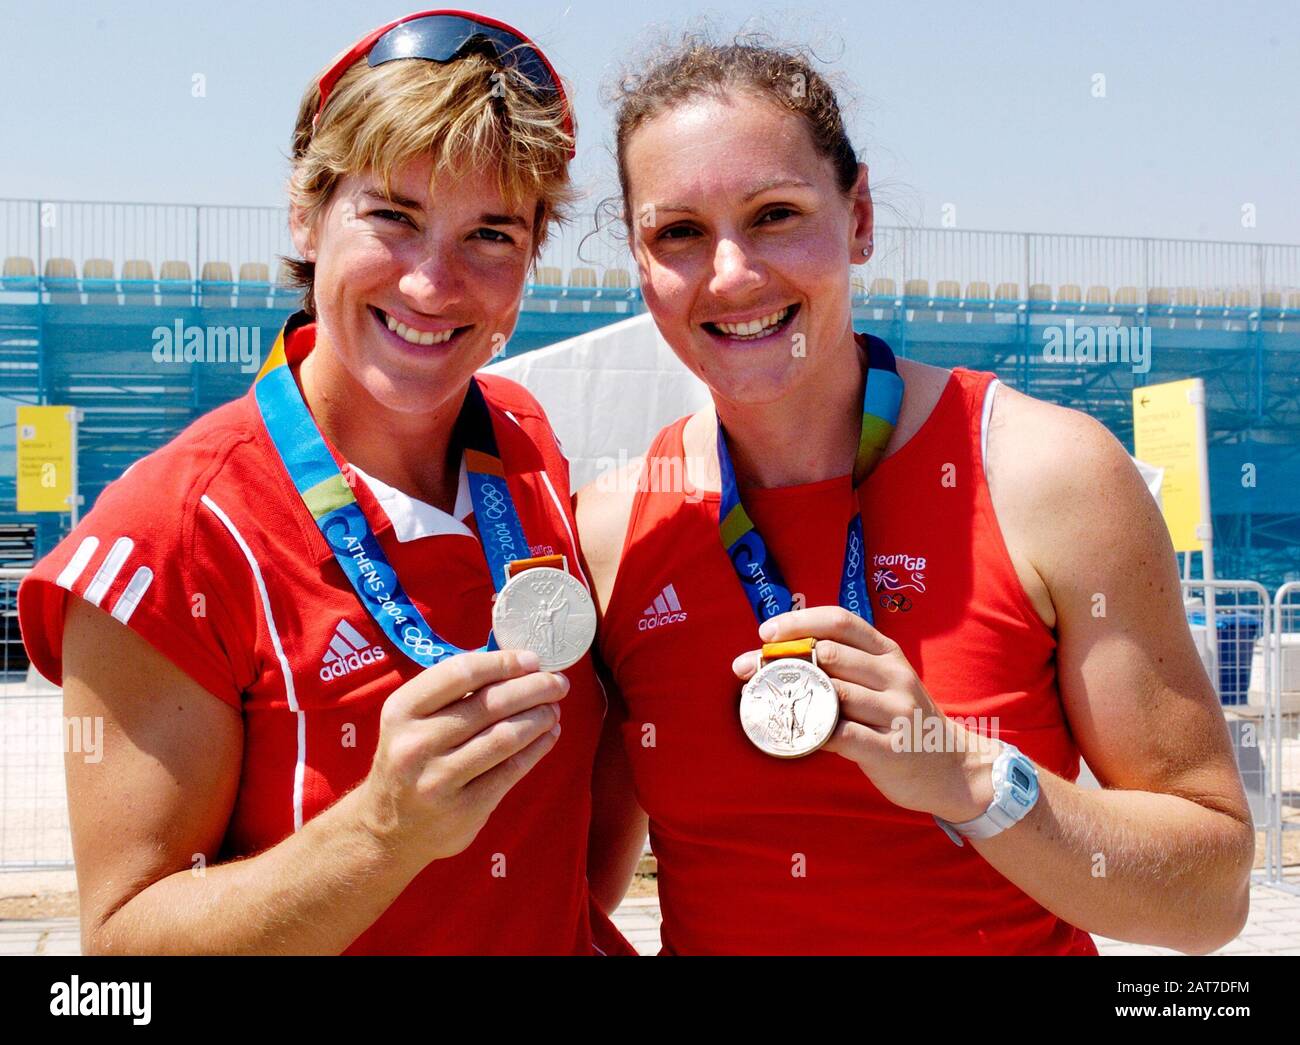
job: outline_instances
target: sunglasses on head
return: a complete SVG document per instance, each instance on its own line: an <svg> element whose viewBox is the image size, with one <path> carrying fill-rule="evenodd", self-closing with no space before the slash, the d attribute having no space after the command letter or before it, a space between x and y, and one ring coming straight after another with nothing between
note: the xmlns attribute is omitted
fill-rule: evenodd
<svg viewBox="0 0 1300 1045"><path fill-rule="evenodd" d="M558 75L539 48L519 31L502 22L470 12L455 10L436 10L411 14L373 30L342 55L320 79L318 107L313 122L314 129L332 92L345 72L364 56L371 68L390 61L413 58L446 63L470 53L479 53L516 72L540 95L557 95L564 109L564 129L571 137L574 130L572 112Z"/></svg>

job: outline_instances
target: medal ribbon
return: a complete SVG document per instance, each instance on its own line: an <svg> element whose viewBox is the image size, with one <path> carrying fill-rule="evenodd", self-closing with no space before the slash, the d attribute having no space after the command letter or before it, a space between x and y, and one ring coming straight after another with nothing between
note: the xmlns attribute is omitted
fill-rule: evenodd
<svg viewBox="0 0 1300 1045"><path fill-rule="evenodd" d="M264 425L299 494L366 611L399 650L424 668L466 651L438 636L408 597L314 421L288 365L282 330L256 380L253 388ZM530 550L508 488L487 405L477 381L471 380L455 430L464 450L471 497L483 549L497 592L505 585L510 563L528 558ZM492 634L481 650L497 648Z"/></svg>
<svg viewBox="0 0 1300 1045"><path fill-rule="evenodd" d="M744 508L722 425L719 419L717 441L722 486L719 519L720 537L759 623L791 609L792 596L778 564ZM896 426L904 390L892 351L884 341L865 334L868 352L868 368L865 381L861 431L852 476L854 494L878 462ZM838 604L873 624L874 618L865 580L866 560L860 508L848 524Z"/></svg>

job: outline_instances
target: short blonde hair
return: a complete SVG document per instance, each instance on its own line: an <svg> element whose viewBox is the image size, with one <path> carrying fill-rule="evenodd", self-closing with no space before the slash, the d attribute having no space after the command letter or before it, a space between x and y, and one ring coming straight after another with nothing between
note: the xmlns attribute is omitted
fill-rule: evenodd
<svg viewBox="0 0 1300 1045"><path fill-rule="evenodd" d="M565 223L577 195L569 178L568 161L575 139L567 127L563 100L539 95L515 72L473 52L446 64L414 59L392 61L371 67L361 58L339 79L313 132L319 97L319 74L302 97L291 146L292 169L288 188L290 201L311 226L328 205L339 182L348 175L374 170L388 193L395 170L414 160L433 158L433 178L490 172L511 207L532 196L538 199L533 225L533 259L535 263L553 222ZM295 285L303 289L303 308L314 316L314 262L285 257Z"/></svg>

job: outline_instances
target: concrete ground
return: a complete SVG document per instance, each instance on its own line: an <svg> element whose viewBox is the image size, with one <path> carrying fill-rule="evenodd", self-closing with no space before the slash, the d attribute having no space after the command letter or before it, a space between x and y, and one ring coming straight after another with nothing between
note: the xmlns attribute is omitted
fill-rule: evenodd
<svg viewBox="0 0 1300 1045"><path fill-rule="evenodd" d="M1215 954L1282 955L1300 955L1300 894L1254 884L1251 893L1251 909L1247 925L1240 935ZM10 918L0 920L0 955L76 955L80 953L79 927L76 917ZM614 922L642 955L653 955L659 951L661 914L656 896L628 897L615 914ZM1178 955L1175 951L1094 937L1102 955ZM0 891L12 901L15 887L21 884L20 876L0 874Z"/></svg>
<svg viewBox="0 0 1300 1045"><path fill-rule="evenodd" d="M1273 955L1300 955L1300 895L1255 884L1251 891L1251 908L1246 927L1238 937L1214 954ZM641 955L653 955L659 951L661 915L657 899L652 897L626 899L612 920ZM1162 948L1131 944L1094 936L1100 955L1164 955L1179 956L1179 952Z"/></svg>

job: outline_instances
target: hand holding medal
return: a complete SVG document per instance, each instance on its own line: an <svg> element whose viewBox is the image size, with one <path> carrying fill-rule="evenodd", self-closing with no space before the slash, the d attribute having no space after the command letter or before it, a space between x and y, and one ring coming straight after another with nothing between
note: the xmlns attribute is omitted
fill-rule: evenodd
<svg viewBox="0 0 1300 1045"><path fill-rule="evenodd" d="M991 777L987 770L998 745L947 718L934 702L897 644L863 619L840 607L820 606L782 614L765 622L758 631L770 652L806 644L838 700L838 721L821 747L856 763L887 799L901 806L958 823L982 814L993 798ZM755 670L760 651L749 651L735 659L732 671L750 687L763 678ZM916 722L926 723L926 732L940 731L941 744L923 743L913 727Z"/></svg>

